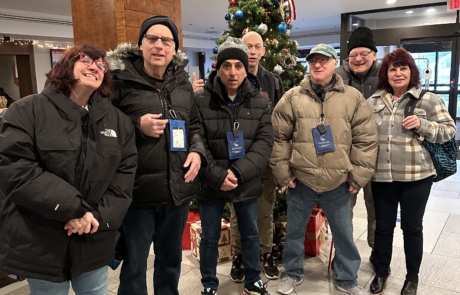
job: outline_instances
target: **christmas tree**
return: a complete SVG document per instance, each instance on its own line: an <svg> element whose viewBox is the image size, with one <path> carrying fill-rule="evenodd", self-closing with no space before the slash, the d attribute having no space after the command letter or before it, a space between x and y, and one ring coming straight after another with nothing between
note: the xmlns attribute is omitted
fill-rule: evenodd
<svg viewBox="0 0 460 295"><path fill-rule="evenodd" d="M253 31L257 32L262 36L266 50L265 56L261 59L261 63L267 70L272 71L280 75L283 81L285 91L300 84L305 74L305 67L298 62L296 56L298 53L298 41L288 39L292 27L292 23L296 16L295 5L294 0L230 0L229 3L228 13L224 16L230 28L222 33L222 37L216 42L218 46L223 43L228 36L240 38L249 31ZM216 60L218 47L213 49L214 55L211 59ZM215 68L215 62L212 67Z"/></svg>

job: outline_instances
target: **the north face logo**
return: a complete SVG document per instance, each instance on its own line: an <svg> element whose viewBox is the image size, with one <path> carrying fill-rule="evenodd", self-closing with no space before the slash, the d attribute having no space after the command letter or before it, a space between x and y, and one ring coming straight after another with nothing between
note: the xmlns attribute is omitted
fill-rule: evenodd
<svg viewBox="0 0 460 295"><path fill-rule="evenodd" d="M112 137L117 138L117 136L116 132L112 129L106 129L102 131L99 132L103 135L107 137Z"/></svg>

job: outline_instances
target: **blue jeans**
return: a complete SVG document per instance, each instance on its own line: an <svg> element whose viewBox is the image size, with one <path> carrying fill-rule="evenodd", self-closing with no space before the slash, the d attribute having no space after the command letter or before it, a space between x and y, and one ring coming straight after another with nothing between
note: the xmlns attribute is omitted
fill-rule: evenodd
<svg viewBox="0 0 460 295"><path fill-rule="evenodd" d="M147 267L147 260L152 242L154 243L154 251L155 255L153 285L155 294L168 295L179 295L178 286L181 268L182 256L182 237L186 222L189 208L188 203L177 206L172 204L168 204L144 208L129 209L122 225L123 237L125 245L124 257L122 267L120 274L120 283L118 291L118 295L147 295L146 275Z"/></svg>
<svg viewBox="0 0 460 295"><path fill-rule="evenodd" d="M226 202L199 202L199 207L202 229L200 247L200 268L202 279L201 278L202 285L206 288L218 289L219 281L216 276L216 271L218 255L218 244L221 233L221 219ZM241 241L242 259L245 271L245 280L244 284L247 289L253 289L254 283L260 280L260 248L257 223L258 215L258 204L257 199L252 199L244 202L233 203L238 222L238 228L241 235Z"/></svg>
<svg viewBox="0 0 460 295"><path fill-rule="evenodd" d="M310 217L311 212L316 203L320 203L325 212L332 231L336 251L334 261L334 266L336 274L335 280L338 286L346 288L357 286L357 274L361 261L360 256L353 239L352 226L350 212L350 194L348 191L348 183L344 183L335 189L327 192L317 193L296 179L296 187L288 190L287 201L287 217L286 244L283 254L283 264L286 270L287 275L294 278L302 278L304 275L303 263L304 259L304 243L306 227Z"/></svg>
<svg viewBox="0 0 460 295"><path fill-rule="evenodd" d="M108 295L108 270L107 266L105 266L96 270L84 273L72 279L73 280L60 283L56 283L38 279L33 279L31 278L27 279L31 291L30 295L69 295L70 282L76 295Z"/></svg>

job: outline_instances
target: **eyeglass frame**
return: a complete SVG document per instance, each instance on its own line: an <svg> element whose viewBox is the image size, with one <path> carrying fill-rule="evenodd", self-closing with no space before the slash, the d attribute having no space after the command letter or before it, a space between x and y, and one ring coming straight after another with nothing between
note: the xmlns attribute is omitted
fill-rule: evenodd
<svg viewBox="0 0 460 295"><path fill-rule="evenodd" d="M358 54L352 56L350 55L347 57L350 59L355 59L359 56L361 56L361 58L366 58L374 51L372 50L368 51L369 52L365 51ZM362 54L365 53L365 55Z"/></svg>
<svg viewBox="0 0 460 295"><path fill-rule="evenodd" d="M330 60L334 58L330 57L324 56L325 57L317 58L316 58L314 63L310 61L314 60L312 58L308 60L307 59L307 63L311 66L313 66L317 64L318 63L320 63L321 66L325 66L329 61ZM319 60L324 60L324 62L322 62Z"/></svg>
<svg viewBox="0 0 460 295"><path fill-rule="evenodd" d="M175 43L174 39L173 38L165 37L161 37L154 35L148 34L144 34L144 36L143 37L147 39L151 45L155 45L160 40L162 45L166 48L171 48ZM173 42L169 46L164 43L166 41L168 41ZM156 38L158 39L156 41L152 43L153 40L150 39L151 37Z"/></svg>
<svg viewBox="0 0 460 295"><path fill-rule="evenodd" d="M95 60L92 58L87 54L83 52L79 52L79 61L83 63L85 65L89 67L90 66L95 63L96 63L96 67L105 74L108 70L108 64L103 60ZM83 61L83 55L85 55L88 59L92 61L90 64L89 62L89 64ZM100 68L98 65L98 63L102 63L104 65L104 69Z"/></svg>

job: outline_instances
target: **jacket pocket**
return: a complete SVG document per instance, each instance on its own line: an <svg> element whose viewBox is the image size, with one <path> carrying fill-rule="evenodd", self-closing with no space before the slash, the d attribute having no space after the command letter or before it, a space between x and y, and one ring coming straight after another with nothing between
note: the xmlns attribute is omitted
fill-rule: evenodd
<svg viewBox="0 0 460 295"><path fill-rule="evenodd" d="M420 118L422 119L426 119L427 117L427 115L425 110L420 108L415 108L414 111L414 115L415 115Z"/></svg>
<svg viewBox="0 0 460 295"><path fill-rule="evenodd" d="M378 126L382 124L384 116L384 112L383 110L385 109L385 105L378 105L373 107L373 113L375 121L377 125Z"/></svg>

